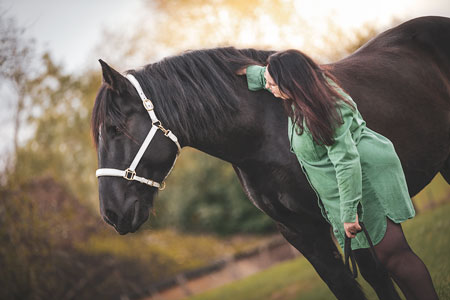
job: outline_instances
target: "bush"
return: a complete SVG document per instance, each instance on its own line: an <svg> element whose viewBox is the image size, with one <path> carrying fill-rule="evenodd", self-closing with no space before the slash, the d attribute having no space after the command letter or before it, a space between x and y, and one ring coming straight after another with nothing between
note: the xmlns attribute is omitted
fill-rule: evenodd
<svg viewBox="0 0 450 300"><path fill-rule="evenodd" d="M14 189L3 188L0 192L0 263L0 299L119 299L121 294L133 294L138 286L156 280L161 274L152 272L152 267L159 271L170 268L165 265L159 265L160 260L152 260L152 265L131 254L139 248L129 244L126 250L130 255L126 257L115 255L111 252L92 252L79 246L96 236L108 235L103 222L75 198L69 195L65 189L50 178L43 178L23 185Z"/></svg>
<svg viewBox="0 0 450 300"><path fill-rule="evenodd" d="M142 230L140 234L120 236L97 215L68 193L67 189L50 178L40 178L14 188L0 188L0 282L0 299L120 299L121 295L141 296L149 285L169 278L180 272L206 265L215 260L242 250L258 243L258 238L246 237L239 241L227 243L211 236L195 236L167 230L149 233Z"/></svg>
<svg viewBox="0 0 450 300"><path fill-rule="evenodd" d="M257 209L249 200L244 193L235 173L231 165L220 160L206 155L196 150L184 149L182 154L178 161L173 173L168 180L168 188L159 194L159 198L155 202L155 218L146 225L152 224L155 228L171 227L181 231L214 233L222 235L241 233L262 233L273 232L275 228L273 221L266 215Z"/></svg>

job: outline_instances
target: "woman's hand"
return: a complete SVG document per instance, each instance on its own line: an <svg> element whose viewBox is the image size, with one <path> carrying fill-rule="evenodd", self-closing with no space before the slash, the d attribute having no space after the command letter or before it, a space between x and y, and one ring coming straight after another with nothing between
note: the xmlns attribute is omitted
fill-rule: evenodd
<svg viewBox="0 0 450 300"><path fill-rule="evenodd" d="M246 71L247 67L244 67L244 68L237 70L236 73L238 75L245 75L246 73Z"/></svg>
<svg viewBox="0 0 450 300"><path fill-rule="evenodd" d="M353 223L344 223L344 229L347 236L347 237L352 238L354 238L355 237L357 233L361 231L361 228L359 224L358 215L356 215L356 221Z"/></svg>

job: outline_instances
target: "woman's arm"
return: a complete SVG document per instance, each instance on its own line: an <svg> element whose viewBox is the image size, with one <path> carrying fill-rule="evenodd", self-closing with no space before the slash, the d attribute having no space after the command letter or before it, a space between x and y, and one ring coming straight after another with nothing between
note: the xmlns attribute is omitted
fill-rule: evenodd
<svg viewBox="0 0 450 300"><path fill-rule="evenodd" d="M236 72L236 74L241 75L242 75L246 74L247 78L248 89L252 91L257 91L263 89L265 89L266 83L266 81L264 75L266 69L267 68L262 66L256 65L252 65L245 68L241 69Z"/></svg>
<svg viewBox="0 0 450 300"><path fill-rule="evenodd" d="M357 208L362 196L362 178L360 160L359 154L357 150L356 145L352 137L350 129L353 118L353 111L350 106L340 101L339 105L344 123L336 128L334 136L335 142L330 146L325 146L327 150L330 159L335 168L340 197L340 204L341 220L345 225L346 232L349 237L354 237L356 232L360 230L357 218ZM346 223L352 223L353 227Z"/></svg>

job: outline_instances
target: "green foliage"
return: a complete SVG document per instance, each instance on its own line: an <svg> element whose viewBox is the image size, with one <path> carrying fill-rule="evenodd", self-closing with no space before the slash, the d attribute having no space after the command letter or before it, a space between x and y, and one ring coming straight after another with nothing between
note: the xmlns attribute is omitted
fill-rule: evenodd
<svg viewBox="0 0 450 300"><path fill-rule="evenodd" d="M90 236L87 240L81 242L76 245L77 249L95 256L107 255L120 260L124 259L138 262L149 267L148 273L152 274L153 278L148 283L165 279L182 271L190 270L207 265L213 261L243 251L251 249L260 243L260 238L247 236L243 239L237 239L226 241L211 235L196 235L181 233L171 230L148 231L144 231L140 234L120 236L110 231Z"/></svg>
<svg viewBox="0 0 450 300"><path fill-rule="evenodd" d="M3 11L0 15L0 90L8 95L2 95L2 112L0 116L4 118L7 122L2 122L2 131L12 127L12 151L16 153L19 143L20 131L23 126L28 113L26 107L30 101L28 93L28 80L34 73L36 65L34 63L35 54L33 40L27 39L23 36L24 30L16 25L14 19L8 18ZM11 156L0 157L0 164L6 169L13 168L14 162ZM5 143L0 150L7 153L9 147L9 143ZM0 183L6 180L4 175L0 174Z"/></svg>
<svg viewBox="0 0 450 300"><path fill-rule="evenodd" d="M0 299L119 299L121 295L129 295L143 293L149 284L166 279L182 271L206 265L215 260L255 246L261 239L248 237L227 242L212 236L195 236L168 231L152 232L145 231L140 234L121 236L106 227L99 217L70 194L68 190L50 178L41 178L29 182L14 189L0 189L0 266L0 286L5 288L0 289Z"/></svg>
<svg viewBox="0 0 450 300"><path fill-rule="evenodd" d="M44 67L41 75L29 81L29 92L32 96L32 103L30 107L33 113L29 119L29 124L36 129L33 136L24 146L19 148L16 154L16 163L14 172L11 176L10 182L25 182L42 174L56 178L81 199L93 201L96 190L96 181L94 176L96 161L95 153L89 132L90 126L89 120L92 101L100 83L100 77L98 73L88 73L79 78L64 74L61 67L54 64L48 55L43 55L43 61Z"/></svg>
<svg viewBox="0 0 450 300"><path fill-rule="evenodd" d="M242 299L249 300L255 299L313 300L336 299L305 258L301 257L295 260L282 263L267 270L244 279L190 298L190 300ZM448 250L450 246L450 237L449 233L450 223L448 216L450 212L450 203L431 211L426 212L405 223L403 227L406 236L411 247L427 266L430 272L440 299L449 299L450 295L449 277L450 271L450 261L448 257ZM360 276L358 280L370 300L378 299L373 291L365 281Z"/></svg>
<svg viewBox="0 0 450 300"><path fill-rule="evenodd" d="M32 181L15 189L0 189L0 244L0 286L7 286L7 289L0 289L0 299L49 299L56 295L61 295L67 287L59 283L69 283L70 279L67 258L73 258L74 254L70 250L70 246L73 241L80 240L89 232L93 231L95 223L92 219L89 210L80 205L50 178Z"/></svg>
<svg viewBox="0 0 450 300"><path fill-rule="evenodd" d="M220 234L245 233L257 233L273 231L275 227L272 221L249 201L244 194L231 165L192 149L184 149L176 167L168 182L168 188L161 193L155 204L156 215L153 223L158 227L171 226L183 231L202 232L214 232Z"/></svg>
<svg viewBox="0 0 450 300"><path fill-rule="evenodd" d="M28 197L20 197L16 195L7 196L4 190L0 194L2 201L0 204L0 266L0 286L9 288L0 290L0 298L5 299L27 299L37 290L40 285L38 273L42 270L48 269L48 256L52 245L46 239L42 239L47 228L45 225L35 213ZM44 258L36 261L36 257Z"/></svg>

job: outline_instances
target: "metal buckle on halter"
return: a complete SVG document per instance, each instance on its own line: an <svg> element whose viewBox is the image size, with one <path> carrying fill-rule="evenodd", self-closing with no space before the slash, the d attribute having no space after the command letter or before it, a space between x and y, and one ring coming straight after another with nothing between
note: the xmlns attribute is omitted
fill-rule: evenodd
<svg viewBox="0 0 450 300"><path fill-rule="evenodd" d="M143 104L146 110L149 111L153 110L154 108L154 106L150 99L146 99L142 100L143 102Z"/></svg>
<svg viewBox="0 0 450 300"><path fill-rule="evenodd" d="M159 120L156 121L152 123L153 125L158 127L164 134L164 135L168 136L168 135L170 132L171 131L164 128Z"/></svg>
<svg viewBox="0 0 450 300"><path fill-rule="evenodd" d="M164 190L166 186L166 184L164 180L163 182L161 182L160 186L157 188L161 191Z"/></svg>
<svg viewBox="0 0 450 300"><path fill-rule="evenodd" d="M133 180L136 174L136 172L132 170L130 170L129 168L125 170L125 173L123 177L126 179L131 181L132 180Z"/></svg>

